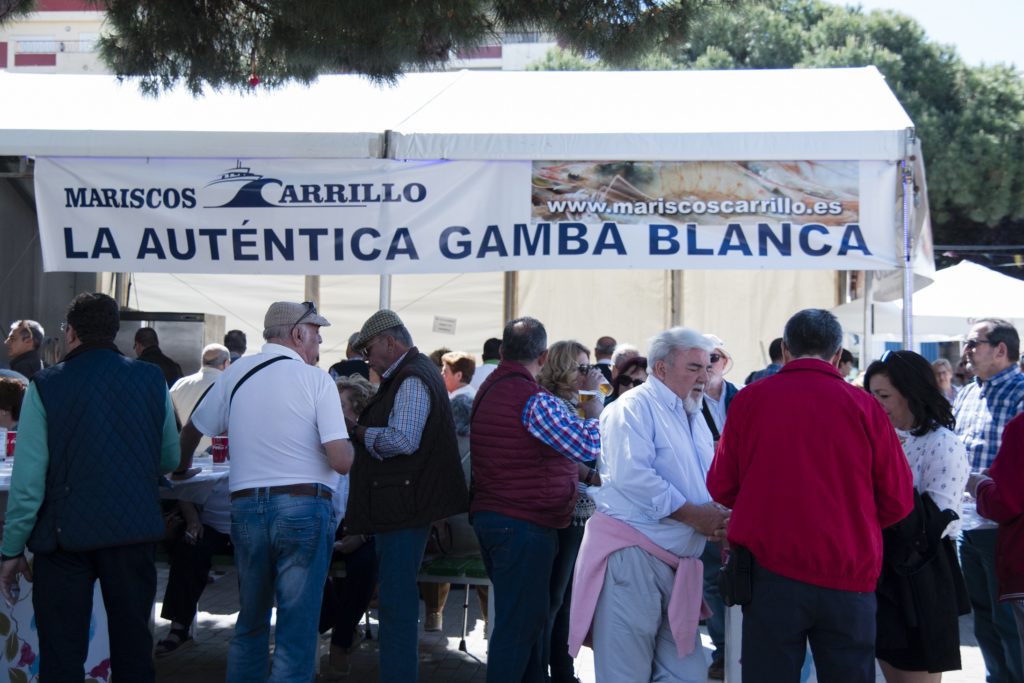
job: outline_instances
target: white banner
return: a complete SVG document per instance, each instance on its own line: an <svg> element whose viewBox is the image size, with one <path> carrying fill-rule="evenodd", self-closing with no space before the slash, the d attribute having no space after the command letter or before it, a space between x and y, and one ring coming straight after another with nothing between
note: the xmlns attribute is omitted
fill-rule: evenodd
<svg viewBox="0 0 1024 683"><path fill-rule="evenodd" d="M656 269L889 269L898 265L895 217L896 167L882 162L585 162L459 161L413 162L341 159L145 159L39 158L34 172L44 267L47 271L278 274L396 274L551 269L643 268Z"/></svg>

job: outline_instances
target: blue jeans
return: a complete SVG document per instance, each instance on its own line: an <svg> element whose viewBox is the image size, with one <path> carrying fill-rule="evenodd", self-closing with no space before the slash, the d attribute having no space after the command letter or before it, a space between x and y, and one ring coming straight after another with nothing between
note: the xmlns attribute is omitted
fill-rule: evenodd
<svg viewBox="0 0 1024 683"><path fill-rule="evenodd" d="M1020 644L1015 621L1010 604L998 602L998 584L995 573L995 555L996 529L977 529L963 532L960 544L961 563L970 601L974 614L975 633L986 667L988 683L1019 683L1023 681Z"/></svg>
<svg viewBox="0 0 1024 683"><path fill-rule="evenodd" d="M493 630L488 653L487 683L541 683L545 676L544 654L550 606L550 584L553 565L558 547L557 530L492 512L478 512L473 515L473 526L481 546L482 558L493 586L495 605L493 618Z"/></svg>
<svg viewBox="0 0 1024 683"><path fill-rule="evenodd" d="M430 530L429 526L405 529L375 534L379 582L379 683L415 683L418 676L418 630L419 596L417 578Z"/></svg>
<svg viewBox="0 0 1024 683"><path fill-rule="evenodd" d="M721 559L721 543L707 542L701 558L703 565L703 596L713 614L706 621L708 632L714 646L713 662L724 662L725 618L725 605L721 597L718 585L718 580L722 564Z"/></svg>
<svg viewBox="0 0 1024 683"><path fill-rule="evenodd" d="M233 499L231 535L239 577L240 610L228 654L227 683L250 683L262 681L307 683L313 681L318 650L318 616L334 538L333 512L330 500L317 496L269 495L263 488L256 496ZM274 659L268 679L270 616L276 598L277 610Z"/></svg>

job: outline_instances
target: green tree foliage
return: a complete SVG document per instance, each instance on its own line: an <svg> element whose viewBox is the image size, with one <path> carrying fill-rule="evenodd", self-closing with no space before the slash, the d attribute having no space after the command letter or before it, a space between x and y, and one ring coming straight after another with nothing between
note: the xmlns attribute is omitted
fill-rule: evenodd
<svg viewBox="0 0 1024 683"><path fill-rule="evenodd" d="M34 11L36 3L35 0L0 0L0 27Z"/></svg>
<svg viewBox="0 0 1024 683"><path fill-rule="evenodd" d="M382 3L363 0L304 0L298 3L269 0L105 0L111 33L100 40L101 57L118 76L140 77L142 90L153 93L182 82L196 95L205 87L246 89L253 86L273 87L290 80L309 82L324 73L360 73L377 82L392 82L405 70L441 67L453 53L495 41L501 32L540 31L553 35L562 45L581 54L598 56L608 64L621 65L684 40L693 15L716 0L391 0Z"/></svg>
<svg viewBox="0 0 1024 683"><path fill-rule="evenodd" d="M964 64L952 47L929 40L923 28L913 18L890 11L869 12L813 0L767 0L732 8L710 7L692 19L688 41L664 52L675 68L724 69L806 68L874 65L880 70L915 124L928 168L929 198L936 244L997 244L1010 240L1019 244L1024 230L1024 83L1016 69L1005 65L972 67ZM572 54L557 57L561 64L572 64ZM586 68L609 68L604 64L590 62Z"/></svg>

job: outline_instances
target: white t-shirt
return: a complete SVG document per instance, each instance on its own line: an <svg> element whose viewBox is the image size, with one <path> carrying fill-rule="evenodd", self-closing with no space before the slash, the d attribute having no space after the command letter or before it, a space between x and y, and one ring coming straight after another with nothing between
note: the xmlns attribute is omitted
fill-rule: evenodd
<svg viewBox="0 0 1024 683"><path fill-rule="evenodd" d="M188 420L196 404L206 391L222 373L220 369L204 366L196 373L179 379L170 389L171 399L180 423L184 425ZM212 445L211 437L203 436L196 450L197 455Z"/></svg>
<svg viewBox="0 0 1024 683"><path fill-rule="evenodd" d="M320 483L335 489L341 476L329 467L322 444L335 440L348 438L337 388L326 371L306 364L294 350L268 342L259 354L243 357L229 366L192 416L193 425L205 435L217 435L227 430L229 438L230 468L229 487L232 492L250 488L303 483ZM288 357L260 369L240 387L229 407L230 392L252 368L276 356Z"/></svg>

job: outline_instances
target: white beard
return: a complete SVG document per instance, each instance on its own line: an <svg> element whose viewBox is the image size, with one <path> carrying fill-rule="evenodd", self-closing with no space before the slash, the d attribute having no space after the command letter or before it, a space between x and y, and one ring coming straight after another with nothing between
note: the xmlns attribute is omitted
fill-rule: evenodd
<svg viewBox="0 0 1024 683"><path fill-rule="evenodd" d="M689 415L693 415L701 411L701 407L703 398L703 390L698 398L694 398L692 393L688 394L684 400L684 410Z"/></svg>

